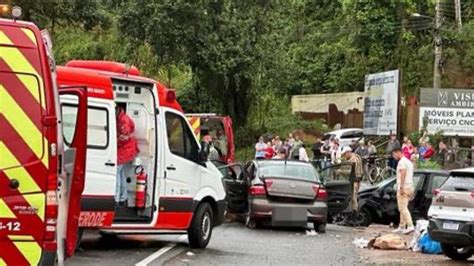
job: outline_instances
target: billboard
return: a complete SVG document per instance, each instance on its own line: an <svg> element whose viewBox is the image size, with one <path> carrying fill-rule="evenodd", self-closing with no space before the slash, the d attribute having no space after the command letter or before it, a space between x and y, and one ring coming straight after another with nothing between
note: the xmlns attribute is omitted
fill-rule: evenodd
<svg viewBox="0 0 474 266"><path fill-rule="evenodd" d="M390 135L390 133L397 133L398 106L399 88L399 69L390 71L366 75L365 80L365 88L366 96L364 100L364 120L363 124L364 134L369 135Z"/></svg>
<svg viewBox="0 0 474 266"><path fill-rule="evenodd" d="M448 136L465 136L470 137L474 136L474 90L458 89L442 89L422 88L420 92L420 129L426 128L429 133L435 133L439 131L443 131L443 135Z"/></svg>

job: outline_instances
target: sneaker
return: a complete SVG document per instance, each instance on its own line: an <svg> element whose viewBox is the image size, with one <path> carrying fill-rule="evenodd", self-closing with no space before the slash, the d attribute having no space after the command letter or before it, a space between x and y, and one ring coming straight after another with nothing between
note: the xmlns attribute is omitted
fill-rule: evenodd
<svg viewBox="0 0 474 266"><path fill-rule="evenodd" d="M411 233L415 231L415 230L414 226L408 226L407 229L404 230L403 233L404 234L406 235Z"/></svg>
<svg viewBox="0 0 474 266"><path fill-rule="evenodd" d="M392 233L397 234L399 234L405 231L400 227L396 228L398 229L392 230Z"/></svg>

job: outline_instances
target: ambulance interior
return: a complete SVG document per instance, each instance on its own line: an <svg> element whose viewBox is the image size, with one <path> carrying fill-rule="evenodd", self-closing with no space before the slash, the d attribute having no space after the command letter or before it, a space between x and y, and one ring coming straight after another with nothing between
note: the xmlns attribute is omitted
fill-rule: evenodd
<svg viewBox="0 0 474 266"><path fill-rule="evenodd" d="M155 178L157 141L156 140L156 132L155 95L152 93L153 89L153 84L140 83L123 80L113 79L113 88L116 105L122 107L126 113L133 121L135 126L135 130L133 134L137 141L139 152L135 159L123 166L123 172L126 177L128 200L126 206L116 206L114 222L141 222L150 220L152 218L154 205ZM142 166L146 175L145 202L145 206L136 206L136 195L137 183L136 177Z"/></svg>
<svg viewBox="0 0 474 266"><path fill-rule="evenodd" d="M210 160L222 160L223 157L227 156L228 150L227 136L225 134L224 126L221 117L201 117L200 136L203 141L205 136L209 136L212 140L213 146L218 152L219 158L212 158L212 152L210 155Z"/></svg>

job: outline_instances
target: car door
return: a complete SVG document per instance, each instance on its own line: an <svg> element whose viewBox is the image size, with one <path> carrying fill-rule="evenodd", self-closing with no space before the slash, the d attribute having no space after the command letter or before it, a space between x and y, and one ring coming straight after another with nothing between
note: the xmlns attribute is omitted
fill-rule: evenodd
<svg viewBox="0 0 474 266"><path fill-rule="evenodd" d="M408 206L414 220L418 219L423 217L420 207L425 197L425 193L428 186L429 177L429 173L415 173L413 176L414 189L414 193L413 198L409 203L409 206Z"/></svg>
<svg viewBox="0 0 474 266"><path fill-rule="evenodd" d="M186 120L181 114L170 109L165 110L165 125L167 138L167 142L164 142L165 154L165 172L164 193L168 200L180 200L181 204L185 204L187 208L191 208L193 203L193 198L197 193L200 186L202 169L206 166L199 163L199 146ZM160 208L166 208L166 206L161 206L160 202ZM173 205L170 201L169 205Z"/></svg>
<svg viewBox="0 0 474 266"><path fill-rule="evenodd" d="M240 214L247 212L248 202L248 184L246 172L241 164L233 164L217 167L222 172L224 185L226 192L226 199L228 207L229 212Z"/></svg>
<svg viewBox="0 0 474 266"><path fill-rule="evenodd" d="M77 233L79 224L79 217L81 209L81 197L84 189L85 183L87 140L87 123L88 119L86 87L60 87L59 92L60 95L71 95L78 98L78 109L75 124L77 125L74 131L71 136L64 135L65 138L70 138L70 145L65 147L64 156L64 163L67 179L64 185L69 193L64 194L68 197L66 232L66 253L68 257L72 256L75 250L78 237Z"/></svg>
<svg viewBox="0 0 474 266"><path fill-rule="evenodd" d="M321 180L325 187L328 194L328 213L336 213L341 212L347 209L350 205L352 193L351 175L353 164L349 163L341 163L324 168L321 170L319 172Z"/></svg>

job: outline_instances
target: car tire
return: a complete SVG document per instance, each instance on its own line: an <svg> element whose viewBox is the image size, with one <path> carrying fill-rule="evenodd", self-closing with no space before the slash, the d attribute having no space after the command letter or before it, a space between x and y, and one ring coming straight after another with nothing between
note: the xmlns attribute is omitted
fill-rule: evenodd
<svg viewBox="0 0 474 266"><path fill-rule="evenodd" d="M468 259L473 255L473 251L472 248L466 248L468 247L462 248L458 248L454 246L447 244L441 243L441 248L443 252L445 255L453 260L458 261L463 261Z"/></svg>
<svg viewBox="0 0 474 266"><path fill-rule="evenodd" d="M190 228L188 230L188 238L189 244L191 248L197 248L201 249L206 247L210 240L214 223L213 216L212 208L208 203L204 202L205 203L200 204L195 212Z"/></svg>
<svg viewBox="0 0 474 266"><path fill-rule="evenodd" d="M363 207L359 212L357 220L358 224L364 226L369 226L372 222L373 221L372 214L369 208L367 207Z"/></svg>
<svg viewBox="0 0 474 266"><path fill-rule="evenodd" d="M316 223L316 222L312 225L314 225L314 228L316 232L321 233L325 233L326 231L326 223Z"/></svg>

